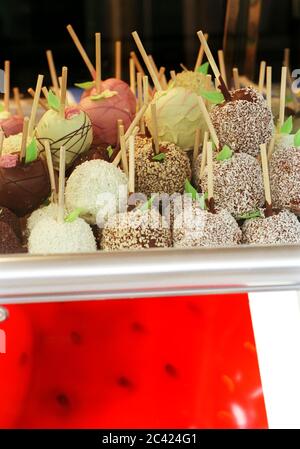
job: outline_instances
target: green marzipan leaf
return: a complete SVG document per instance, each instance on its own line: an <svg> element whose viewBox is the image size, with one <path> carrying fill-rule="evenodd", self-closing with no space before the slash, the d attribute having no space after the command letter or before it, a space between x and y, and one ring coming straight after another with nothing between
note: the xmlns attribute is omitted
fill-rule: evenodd
<svg viewBox="0 0 300 449"><path fill-rule="evenodd" d="M189 181L190 180L186 179L185 184L185 193L190 194L193 200L198 201L201 209L204 210L206 209L205 199L207 199L208 195L207 193L204 194L200 196L196 189L195 189Z"/></svg>
<svg viewBox="0 0 300 449"><path fill-rule="evenodd" d="M209 74L208 73L209 66L209 62L206 62L203 64L199 67L198 67L196 71L205 75Z"/></svg>
<svg viewBox="0 0 300 449"><path fill-rule="evenodd" d="M233 152L229 146L225 145L224 145L221 151L217 154L216 158L218 161L222 161L227 160L231 158L233 154Z"/></svg>
<svg viewBox="0 0 300 449"><path fill-rule="evenodd" d="M83 209L81 208L77 208L71 212L65 219L64 221L68 223L74 222L79 216L83 211Z"/></svg>
<svg viewBox="0 0 300 449"><path fill-rule="evenodd" d="M86 81L88 82L77 83L73 84L77 87L85 90L88 90L94 87L95 85L95 81Z"/></svg>
<svg viewBox="0 0 300 449"><path fill-rule="evenodd" d="M290 134L292 132L293 126L293 120L292 116L289 116L288 118L283 124L280 129L280 133L283 134Z"/></svg>
<svg viewBox="0 0 300 449"><path fill-rule="evenodd" d="M244 219L246 220L259 217L262 217L262 215L260 211L258 210L253 210L255 211L248 212L239 216L238 215L238 219Z"/></svg>
<svg viewBox="0 0 300 449"><path fill-rule="evenodd" d="M90 98L93 101L102 100L113 97L114 96L118 94L118 92L116 91L112 91L108 89L107 89L102 92L98 94L95 95L91 95Z"/></svg>
<svg viewBox="0 0 300 449"><path fill-rule="evenodd" d="M300 147L300 128L295 135L294 138L294 146L296 147Z"/></svg>
<svg viewBox="0 0 300 449"><path fill-rule="evenodd" d="M152 157L152 160L155 161L163 161L165 159L166 155L167 154L163 152L161 153L160 153Z"/></svg>
<svg viewBox="0 0 300 449"><path fill-rule="evenodd" d="M140 206L140 210L142 211L146 211L151 209L153 203L155 198L155 195L153 195L149 200L142 205Z"/></svg>
<svg viewBox="0 0 300 449"><path fill-rule="evenodd" d="M36 140L33 138L29 144L26 149L26 152L25 163L29 163L33 162L37 159L38 155L38 151L37 144Z"/></svg>
<svg viewBox="0 0 300 449"><path fill-rule="evenodd" d="M186 179L185 184L185 193L190 194L191 194L193 200L199 200L200 198L200 196L196 189L194 188L188 179Z"/></svg>
<svg viewBox="0 0 300 449"><path fill-rule="evenodd" d="M49 90L49 92L47 100L49 107L54 110L59 111L60 107L60 101L58 97L51 91L53 90Z"/></svg>
<svg viewBox="0 0 300 449"><path fill-rule="evenodd" d="M214 104L219 104L225 101L224 97L222 93L217 91L207 91L203 89L200 90L200 95L205 99Z"/></svg>
<svg viewBox="0 0 300 449"><path fill-rule="evenodd" d="M107 147L106 150L108 153L109 159L112 155L114 150L113 149L111 145Z"/></svg>

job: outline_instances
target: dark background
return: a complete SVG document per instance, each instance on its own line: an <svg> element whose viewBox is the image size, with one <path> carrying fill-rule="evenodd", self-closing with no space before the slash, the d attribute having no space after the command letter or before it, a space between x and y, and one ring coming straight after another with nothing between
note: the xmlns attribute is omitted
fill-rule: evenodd
<svg viewBox="0 0 300 449"><path fill-rule="evenodd" d="M34 84L38 73L45 73L49 81L45 49L52 49L58 71L63 64L69 67L69 82L89 80L89 75L65 27L68 23L72 23L93 62L94 32L102 31L103 78L113 75L114 65L113 53L115 40L121 39L123 43L123 78L128 80L128 61L129 51L136 48L129 33L136 29L140 35L148 52L154 56L158 66L163 65L168 69L178 70L180 61L192 68L200 45L195 32L200 29L209 33L209 42L213 52L222 47L223 32L226 7L226 0L65 0L58 1L39 0L0 0L0 65L6 59L11 59L12 85L17 85L24 91ZM257 60L266 59L268 63L273 65L274 79L279 78L283 47L291 47L292 66L296 67L300 57L299 32L300 0L263 0ZM243 10L240 15L240 31L236 38L238 47L235 63L239 64L240 72L243 72L244 44L247 20L247 6L251 0L241 0Z"/></svg>

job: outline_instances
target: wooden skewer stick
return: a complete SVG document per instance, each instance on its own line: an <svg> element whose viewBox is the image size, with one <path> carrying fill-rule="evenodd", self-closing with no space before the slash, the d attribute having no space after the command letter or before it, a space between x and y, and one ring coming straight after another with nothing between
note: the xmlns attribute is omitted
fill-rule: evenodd
<svg viewBox="0 0 300 449"><path fill-rule="evenodd" d="M265 79L266 65L266 61L261 61L260 66L259 79L258 86L258 90L261 94L263 91L263 90Z"/></svg>
<svg viewBox="0 0 300 449"><path fill-rule="evenodd" d="M283 67L284 66L285 66L289 68L290 66L290 48L285 48L284 51Z"/></svg>
<svg viewBox="0 0 300 449"><path fill-rule="evenodd" d="M60 105L60 109L59 114L60 112L60 117L63 118L65 117L66 95L67 91L67 81L68 71L67 67L64 66L62 69L62 77L61 88Z"/></svg>
<svg viewBox="0 0 300 449"><path fill-rule="evenodd" d="M28 117L24 117L22 133L21 147L20 150L20 161L22 164L25 160L26 156L26 151L28 136L29 123L29 119Z"/></svg>
<svg viewBox="0 0 300 449"><path fill-rule="evenodd" d="M65 148L63 145L60 149L59 173L59 182L58 203L58 209L57 220L60 224L64 222L64 202L65 180Z"/></svg>
<svg viewBox="0 0 300 449"><path fill-rule="evenodd" d="M175 70L171 70L170 73L171 79L174 80L176 79L176 74Z"/></svg>
<svg viewBox="0 0 300 449"><path fill-rule="evenodd" d="M121 61L122 59L122 47L121 40L120 42L119 40L115 42L115 78L118 79L122 79Z"/></svg>
<svg viewBox="0 0 300 449"><path fill-rule="evenodd" d="M202 65L204 53L204 48L202 44L200 44L199 50L195 66L194 71L195 71ZM205 40L207 41L208 39L208 35L206 32L204 35Z"/></svg>
<svg viewBox="0 0 300 449"><path fill-rule="evenodd" d="M240 85L239 74L238 68L234 67L236 68L233 68L233 74L234 88L236 89L240 89Z"/></svg>
<svg viewBox="0 0 300 449"><path fill-rule="evenodd" d="M20 96L20 92L18 87L14 87L13 90L14 97L14 101L16 105L17 114L21 117L24 117L24 114L21 102Z"/></svg>
<svg viewBox="0 0 300 449"><path fill-rule="evenodd" d="M139 132L139 128L140 127L136 126L133 131L131 135L135 137Z"/></svg>
<svg viewBox="0 0 300 449"><path fill-rule="evenodd" d="M268 217L271 212L272 215L272 205L271 192L269 178L268 160L267 157L266 144L261 144L260 147L263 176L264 187L266 204L265 206L266 208L267 215Z"/></svg>
<svg viewBox="0 0 300 449"><path fill-rule="evenodd" d="M144 76L143 79L143 101L144 105L147 105L149 101L149 89L148 76Z"/></svg>
<svg viewBox="0 0 300 449"><path fill-rule="evenodd" d="M4 64L4 109L5 111L9 111L9 107L10 89L10 61L8 60L6 60Z"/></svg>
<svg viewBox="0 0 300 449"><path fill-rule="evenodd" d="M207 74L206 77L206 83L205 81L206 89L210 90L209 89L211 88L212 84L212 76L211 74Z"/></svg>
<svg viewBox="0 0 300 449"><path fill-rule="evenodd" d="M121 151L118 151L118 152L115 158L112 162L112 164L115 164L113 165L118 166L121 160Z"/></svg>
<svg viewBox="0 0 300 449"><path fill-rule="evenodd" d="M140 110L143 104L143 94L142 79L142 75L139 71L137 74L137 92L138 106L138 110Z"/></svg>
<svg viewBox="0 0 300 449"><path fill-rule="evenodd" d="M66 27L76 47L79 52L89 71L93 79L95 79L95 73L96 73L95 69L88 56L81 43L72 26L70 24Z"/></svg>
<svg viewBox="0 0 300 449"><path fill-rule="evenodd" d="M48 140L46 140L44 144L47 162L47 165L49 174L51 189L53 202L55 203L57 199L57 195L55 179L52 157L50 146L50 144Z"/></svg>
<svg viewBox="0 0 300 449"><path fill-rule="evenodd" d="M161 67L159 71L159 80L163 88L163 90L166 90L168 87L168 85L165 73L165 67Z"/></svg>
<svg viewBox="0 0 300 449"><path fill-rule="evenodd" d="M0 157L1 157L3 149L3 144L5 136L5 135L2 129L0 131Z"/></svg>
<svg viewBox="0 0 300 449"><path fill-rule="evenodd" d="M111 162L116 166L118 166L121 160L121 151L119 151L117 155L113 161ZM133 136L134 138L139 132L139 128L137 125L133 130L130 136L129 137Z"/></svg>
<svg viewBox="0 0 300 449"><path fill-rule="evenodd" d="M30 116L28 133L29 137L32 137L35 125L37 111L42 87L44 76L40 74L38 76L35 91L33 99L33 103L31 112Z"/></svg>
<svg viewBox="0 0 300 449"><path fill-rule="evenodd" d="M99 94L101 89L101 34L99 33L95 33L95 47L96 71L96 90L97 94Z"/></svg>
<svg viewBox="0 0 300 449"><path fill-rule="evenodd" d="M218 138L215 130L208 112L204 102L201 96L198 96L199 104L207 126L213 141L213 142L218 150L219 146L219 140Z"/></svg>
<svg viewBox="0 0 300 449"><path fill-rule="evenodd" d="M203 47L205 53L207 57L209 63L216 78L219 79L220 75L221 75L217 65L214 59L206 40L204 35L202 31L198 31L197 34Z"/></svg>
<svg viewBox="0 0 300 449"><path fill-rule="evenodd" d="M130 57L133 59L136 71L136 72L140 72L144 76L146 75L144 70L140 63L136 54L134 51L131 51L130 53ZM153 95L151 87L149 85L149 94L152 98L152 96ZM136 94L135 91L134 94Z"/></svg>
<svg viewBox="0 0 300 449"><path fill-rule="evenodd" d="M121 155L122 165L124 173L128 176L129 175L128 171L128 164L126 147L126 143L124 131L124 126L120 124L119 129L120 149Z"/></svg>
<svg viewBox="0 0 300 449"><path fill-rule="evenodd" d="M208 144L209 135L208 131L205 131L204 136L202 151L201 163L200 172L200 179L202 179L207 161L207 142Z"/></svg>
<svg viewBox="0 0 300 449"><path fill-rule="evenodd" d="M124 130L123 121L122 119L118 119L117 121L118 139L117 146L119 146L119 150L113 162L117 167L121 161L122 154L121 143L121 134L124 134Z"/></svg>
<svg viewBox="0 0 300 449"><path fill-rule="evenodd" d="M271 109L272 105L272 68L271 66L267 66L266 73L266 98L268 107Z"/></svg>
<svg viewBox="0 0 300 449"><path fill-rule="evenodd" d="M132 134L129 138L129 181L128 186L130 194L135 192L135 138Z"/></svg>
<svg viewBox="0 0 300 449"><path fill-rule="evenodd" d="M47 105L45 103L41 98L39 98L38 103L44 110L48 110L49 109ZM32 98L34 98L35 94L35 93L34 89L30 88L28 88L27 91Z"/></svg>
<svg viewBox="0 0 300 449"><path fill-rule="evenodd" d="M166 68L162 66L162 68L161 66L158 72L158 76L160 83L161 81L162 80L165 73Z"/></svg>
<svg viewBox="0 0 300 449"><path fill-rule="evenodd" d="M195 134L194 146L193 153L193 162L195 163L196 160L198 156L199 152L199 148L201 135L201 131L200 128L197 128Z"/></svg>
<svg viewBox="0 0 300 449"><path fill-rule="evenodd" d="M120 146L120 138L122 130L124 131L123 121L122 119L118 119L117 122L117 129L118 135L117 140L118 140L117 142L117 146L121 147ZM123 126L123 127L121 130L121 126Z"/></svg>
<svg viewBox="0 0 300 449"><path fill-rule="evenodd" d="M122 158L122 154L121 147L120 145L120 151L118 151L117 155L116 155L114 160L111 162L116 166L118 166L120 163ZM138 131L139 131L139 127L135 127L137 128L137 132L134 128L134 130L131 135L134 136L135 136ZM120 137L119 138L120 140ZM123 166L123 163L122 164Z"/></svg>
<svg viewBox="0 0 300 449"><path fill-rule="evenodd" d="M283 125L285 117L285 105L286 93L287 73L287 67L283 66L281 72L281 76L280 95L279 116L278 124L280 128Z"/></svg>
<svg viewBox="0 0 300 449"><path fill-rule="evenodd" d="M182 63L180 63L180 67L181 67L183 71L188 71L188 68Z"/></svg>
<svg viewBox="0 0 300 449"><path fill-rule="evenodd" d="M130 80L130 88L133 94L136 95L136 70L133 58L130 58L129 61Z"/></svg>
<svg viewBox="0 0 300 449"><path fill-rule="evenodd" d="M208 202L209 206L213 201L214 193L214 188L213 161L213 156L212 143L210 140L207 144L207 172L208 192Z"/></svg>
<svg viewBox="0 0 300 449"><path fill-rule="evenodd" d="M137 32L135 30L132 34L132 35L139 50L143 60L149 72L152 79L154 85L157 91L161 91L163 89L162 88L159 82L158 78L146 52Z"/></svg>
<svg viewBox="0 0 300 449"><path fill-rule="evenodd" d="M231 96L227 88L224 80L220 73L220 72L214 59L210 49L204 36L202 31L198 31L198 33L197 34L203 47L209 63L216 78L220 85L221 86L218 86L222 93L226 101L230 101L231 100Z"/></svg>
<svg viewBox="0 0 300 449"><path fill-rule="evenodd" d="M59 96L59 87L57 74L54 62L53 55L51 50L47 50L46 53L51 80L52 85L54 89L55 94L58 96Z"/></svg>
<svg viewBox="0 0 300 449"><path fill-rule="evenodd" d="M155 148L155 153L158 154L159 154L160 150L159 147L158 132L157 121L156 104L155 103L151 103L151 117L153 132L152 131L152 136Z"/></svg>
<svg viewBox="0 0 300 449"><path fill-rule="evenodd" d="M227 81L226 70L225 65L224 54L223 50L218 50L218 58L220 70L220 72L226 86L227 86Z"/></svg>
<svg viewBox="0 0 300 449"><path fill-rule="evenodd" d="M273 136L269 144L268 149L268 160L270 160L272 156L274 150L275 144L275 136Z"/></svg>
<svg viewBox="0 0 300 449"><path fill-rule="evenodd" d="M42 89L42 91L46 100L48 99L49 92L47 88L48 87L43 86Z"/></svg>
<svg viewBox="0 0 300 449"><path fill-rule="evenodd" d="M140 110L142 108L143 104L143 91L142 76L140 72L137 75L137 82L138 100L138 110ZM145 129L143 117L142 116L140 123L140 128L143 135L145 133Z"/></svg>
<svg viewBox="0 0 300 449"><path fill-rule="evenodd" d="M151 64L155 72L157 77L159 78L159 71L157 66L152 55L150 54L149 53L148 57Z"/></svg>
<svg viewBox="0 0 300 449"><path fill-rule="evenodd" d="M148 56L151 63L157 75L158 75L158 73L159 71L154 59L152 55L150 53Z"/></svg>
<svg viewBox="0 0 300 449"><path fill-rule="evenodd" d="M125 134L125 140L129 140L128 139L135 127L136 127L143 116L148 106L146 103L142 108L136 115L134 119L128 128Z"/></svg>
<svg viewBox="0 0 300 449"><path fill-rule="evenodd" d="M145 74L145 72L141 64L140 63L138 58L135 52L133 51L130 52L130 56L133 60L136 68L136 71L142 73L143 77Z"/></svg>

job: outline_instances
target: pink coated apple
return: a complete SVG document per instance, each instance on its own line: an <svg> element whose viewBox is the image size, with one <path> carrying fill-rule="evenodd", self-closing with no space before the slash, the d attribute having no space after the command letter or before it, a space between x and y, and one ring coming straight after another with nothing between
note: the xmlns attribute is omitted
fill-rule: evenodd
<svg viewBox="0 0 300 449"><path fill-rule="evenodd" d="M10 137L8 136L13 135L21 133L23 129L23 117L16 115L12 115L12 116L3 120L0 120L0 126L3 130L5 137Z"/></svg>
<svg viewBox="0 0 300 449"><path fill-rule="evenodd" d="M79 104L82 109L87 113L92 123L94 136L93 141L93 145L109 145L113 146L117 145L118 139L118 134L117 123L119 119L123 121L125 132L135 116L136 110L136 99L127 83L115 78L111 78L101 82L101 92L107 91L107 90L116 92L116 94L110 97L97 100L93 100L93 95L96 95L95 89L89 92L91 94L82 98Z"/></svg>

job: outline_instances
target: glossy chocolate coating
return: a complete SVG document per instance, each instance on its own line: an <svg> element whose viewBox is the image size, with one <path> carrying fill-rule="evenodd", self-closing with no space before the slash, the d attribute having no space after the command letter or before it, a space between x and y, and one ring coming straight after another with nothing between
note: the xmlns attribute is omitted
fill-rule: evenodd
<svg viewBox="0 0 300 449"><path fill-rule="evenodd" d="M28 164L18 163L17 167L9 168L0 168L0 204L14 212L17 216L21 217L29 213L38 208L49 195L51 190L49 176L47 167L44 161L40 158L33 162Z"/></svg>

